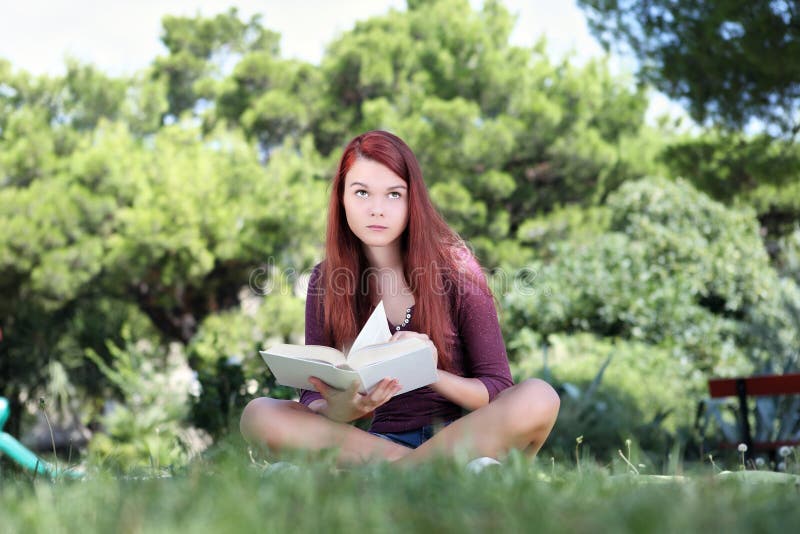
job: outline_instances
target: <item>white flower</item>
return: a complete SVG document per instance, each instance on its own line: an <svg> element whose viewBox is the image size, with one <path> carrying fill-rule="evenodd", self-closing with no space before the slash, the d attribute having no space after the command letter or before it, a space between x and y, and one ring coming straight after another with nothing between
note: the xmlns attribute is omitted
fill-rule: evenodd
<svg viewBox="0 0 800 534"><path fill-rule="evenodd" d="M755 461L757 467L762 468L760 467L764 467L765 463L765 461L762 457L758 457Z"/></svg>
<svg viewBox="0 0 800 534"><path fill-rule="evenodd" d="M178 430L178 437L186 449L187 452L190 459L195 458L209 447L213 442L213 438L204 430L193 427L189 427Z"/></svg>
<svg viewBox="0 0 800 534"><path fill-rule="evenodd" d="M780 462L777 466L777 470L780 471L784 471L786 470L786 466L785 462Z"/></svg>
<svg viewBox="0 0 800 534"><path fill-rule="evenodd" d="M195 398L199 398L202 392L202 386L198 378L198 374L196 371L192 371L193 378L189 386L189 394Z"/></svg>
<svg viewBox="0 0 800 534"><path fill-rule="evenodd" d="M145 353L149 353L153 351L153 344L150 340L146 339L139 339L134 345L135 349L140 352Z"/></svg>
<svg viewBox="0 0 800 534"><path fill-rule="evenodd" d="M254 317L257 313L262 302L263 298L262 296L253 294L249 287L245 286L240 291L238 295L240 302L240 306L243 314L250 317Z"/></svg>
<svg viewBox="0 0 800 534"><path fill-rule="evenodd" d="M779 455L784 458L791 454L791 448L787 446L783 446L779 448Z"/></svg>
<svg viewBox="0 0 800 534"><path fill-rule="evenodd" d="M742 453L747 452L748 448L746 444L742 443L741 442L738 446L738 451Z"/></svg>

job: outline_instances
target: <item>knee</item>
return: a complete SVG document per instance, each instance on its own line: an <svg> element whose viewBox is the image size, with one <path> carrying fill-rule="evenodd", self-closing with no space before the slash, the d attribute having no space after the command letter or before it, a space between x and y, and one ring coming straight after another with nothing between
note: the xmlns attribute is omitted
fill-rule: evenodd
<svg viewBox="0 0 800 534"><path fill-rule="evenodd" d="M528 379L522 383L530 400L543 410L551 412L556 416L560 407L560 397L553 387L548 383L539 379Z"/></svg>
<svg viewBox="0 0 800 534"><path fill-rule="evenodd" d="M245 438L249 441L253 438L254 429L258 426L257 422L261 418L261 414L268 405L265 398L257 398L250 401L245 407L240 418L240 431Z"/></svg>
<svg viewBox="0 0 800 534"><path fill-rule="evenodd" d="M289 407L283 405L289 401L285 401L264 397L251 400L243 410L240 420L240 430L243 436L247 441L276 446L280 441L281 428L285 410Z"/></svg>
<svg viewBox="0 0 800 534"><path fill-rule="evenodd" d="M551 427L554 423L557 417L560 407L560 398L558 394L551 385L541 379L528 379L518 385L519 393L519 401L518 406L526 416L525 418L538 425Z"/></svg>

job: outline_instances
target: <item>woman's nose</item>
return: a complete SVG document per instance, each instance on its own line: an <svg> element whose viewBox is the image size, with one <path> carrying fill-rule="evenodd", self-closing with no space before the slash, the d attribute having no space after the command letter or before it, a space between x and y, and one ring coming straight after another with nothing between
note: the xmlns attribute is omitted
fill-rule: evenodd
<svg viewBox="0 0 800 534"><path fill-rule="evenodd" d="M380 200L374 200L371 205L370 207L370 211L371 215L376 216L382 215L383 213L383 206Z"/></svg>

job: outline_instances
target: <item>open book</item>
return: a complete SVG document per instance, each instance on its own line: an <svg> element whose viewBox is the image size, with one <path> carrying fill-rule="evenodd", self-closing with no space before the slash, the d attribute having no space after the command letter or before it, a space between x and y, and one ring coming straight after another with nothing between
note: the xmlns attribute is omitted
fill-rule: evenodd
<svg viewBox="0 0 800 534"><path fill-rule="evenodd" d="M338 389L347 389L355 379L360 382L360 392L367 393L384 378L396 378L402 388L397 395L428 385L438 379L431 346L421 339L411 338L388 342L391 336L382 300L373 312L347 353L326 346L278 344L259 352L279 384L317 391L307 379L312 375Z"/></svg>

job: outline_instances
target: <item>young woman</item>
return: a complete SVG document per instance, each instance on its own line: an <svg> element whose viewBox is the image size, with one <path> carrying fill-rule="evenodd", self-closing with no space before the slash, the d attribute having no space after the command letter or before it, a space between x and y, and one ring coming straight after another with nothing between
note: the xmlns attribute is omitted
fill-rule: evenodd
<svg viewBox="0 0 800 534"><path fill-rule="evenodd" d="M545 441L558 415L559 397L548 384L535 378L513 386L493 298L478 264L459 237L446 224L430 200L419 165L412 151L400 138L383 131L371 131L357 137L346 146L333 181L329 208L325 260L315 267L310 278L306 309L306 343L346 348L382 299L394 338L419 337L431 344L438 369L438 381L432 385L392 397L402 386L388 376L367 394L359 394L355 385L347 391L333 389L313 376L309 380L319 392L303 391L299 402L260 397L247 404L241 419L241 430L248 441L268 446L271 450L339 448L342 463L360 463L375 458L409 463L459 451L470 456L501 458L513 447L535 454ZM369 432L347 424L362 417L373 417Z"/></svg>

